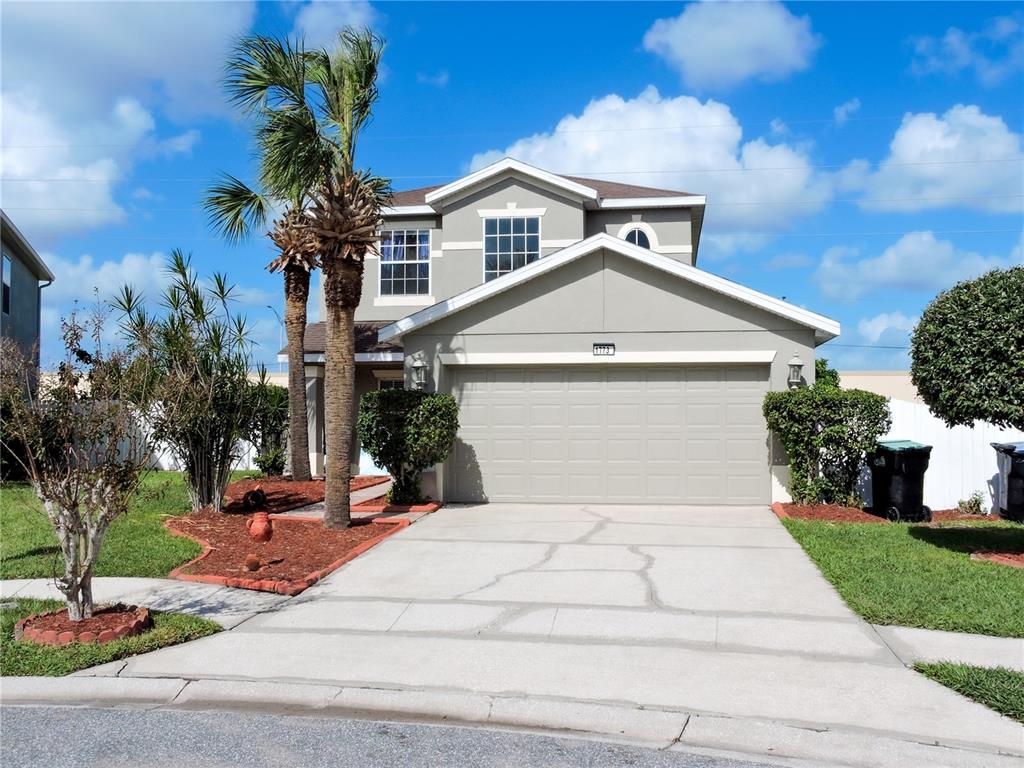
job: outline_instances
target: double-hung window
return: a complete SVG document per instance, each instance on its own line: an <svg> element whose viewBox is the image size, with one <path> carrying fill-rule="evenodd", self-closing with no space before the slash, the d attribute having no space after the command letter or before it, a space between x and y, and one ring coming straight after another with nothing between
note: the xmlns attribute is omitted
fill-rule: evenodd
<svg viewBox="0 0 1024 768"><path fill-rule="evenodd" d="M383 230L380 248L380 296L430 295L430 229L425 229Z"/></svg>
<svg viewBox="0 0 1024 768"><path fill-rule="evenodd" d="M540 259L540 217L500 217L484 219L484 281L488 281Z"/></svg>

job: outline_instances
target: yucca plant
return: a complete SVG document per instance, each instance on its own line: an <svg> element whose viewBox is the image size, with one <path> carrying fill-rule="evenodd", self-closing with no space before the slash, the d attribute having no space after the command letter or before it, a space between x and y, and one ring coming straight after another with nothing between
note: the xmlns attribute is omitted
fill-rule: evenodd
<svg viewBox="0 0 1024 768"><path fill-rule="evenodd" d="M232 308L234 288L222 274L214 274L207 285L192 272L190 258L178 250L174 250L167 266L170 282L162 298L160 312L147 311L142 296L126 285L113 304L120 314L120 328L128 344L129 352L146 360L149 366L148 393L148 421L153 441L169 448L182 468L193 510L209 507L219 512L231 472L241 457L241 441L246 438L258 402L251 396L249 378L250 348L246 323Z"/></svg>

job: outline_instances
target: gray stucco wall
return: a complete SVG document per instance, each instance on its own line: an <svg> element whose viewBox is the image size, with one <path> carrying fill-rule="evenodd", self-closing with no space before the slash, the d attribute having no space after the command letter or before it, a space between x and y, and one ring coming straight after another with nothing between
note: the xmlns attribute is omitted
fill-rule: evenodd
<svg viewBox="0 0 1024 768"><path fill-rule="evenodd" d="M586 219L586 237L604 232L617 238L625 225L635 223L647 224L654 232L657 243L652 242L652 249L683 262L692 264L692 254L679 251L692 246L691 218L688 209L614 210L588 211Z"/></svg>
<svg viewBox="0 0 1024 768"><path fill-rule="evenodd" d="M13 338L27 355L34 350L38 354L37 344L39 333L40 289L38 280L33 272L24 264L15 250L4 243L3 254L9 256L11 261L11 302L9 314L0 313L0 333L6 337Z"/></svg>
<svg viewBox="0 0 1024 768"><path fill-rule="evenodd" d="M433 386L445 391L438 353L567 352L590 353L595 342L614 342L618 352L775 350L770 376L771 389L785 389L788 373L788 360L796 351L806 363L805 376L813 378L814 330L616 254L601 250L403 337L408 366L412 358L420 357L430 364Z"/></svg>

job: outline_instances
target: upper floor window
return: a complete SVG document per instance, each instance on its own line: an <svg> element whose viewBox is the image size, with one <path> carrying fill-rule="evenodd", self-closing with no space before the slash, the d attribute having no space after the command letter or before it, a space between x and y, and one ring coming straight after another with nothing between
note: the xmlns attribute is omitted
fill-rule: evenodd
<svg viewBox="0 0 1024 768"><path fill-rule="evenodd" d="M540 217L501 217L484 219L484 281L488 281L540 259Z"/></svg>
<svg viewBox="0 0 1024 768"><path fill-rule="evenodd" d="M648 249L651 247L649 239L646 233L642 230L638 228L634 228L627 233L625 239L632 244Z"/></svg>
<svg viewBox="0 0 1024 768"><path fill-rule="evenodd" d="M12 265L10 257L5 253L2 257L2 313L10 315L11 310L11 279Z"/></svg>
<svg viewBox="0 0 1024 768"><path fill-rule="evenodd" d="M380 251L380 295L430 295L430 229L408 230L390 230L382 232Z"/></svg>

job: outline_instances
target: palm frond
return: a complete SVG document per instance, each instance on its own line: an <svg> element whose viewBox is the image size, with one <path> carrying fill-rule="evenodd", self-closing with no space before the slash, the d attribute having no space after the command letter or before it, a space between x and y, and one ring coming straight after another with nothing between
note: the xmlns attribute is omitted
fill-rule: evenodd
<svg viewBox="0 0 1024 768"><path fill-rule="evenodd" d="M307 108L276 111L268 114L257 132L257 139L261 154L260 171L260 182L273 196L295 203L325 178L329 168L334 164L335 148L331 140L322 133L320 125L311 111Z"/></svg>
<svg viewBox="0 0 1024 768"><path fill-rule="evenodd" d="M207 213L211 226L230 242L234 243L248 236L254 228L262 226L267 219L271 208L271 202L267 196L251 188L239 179L227 173L222 173L219 181L208 189L202 204Z"/></svg>
<svg viewBox="0 0 1024 768"><path fill-rule="evenodd" d="M244 111L251 113L264 108L292 107L301 106L304 102L306 60L301 42L256 35L239 40L235 45L225 67L225 84L230 100Z"/></svg>

